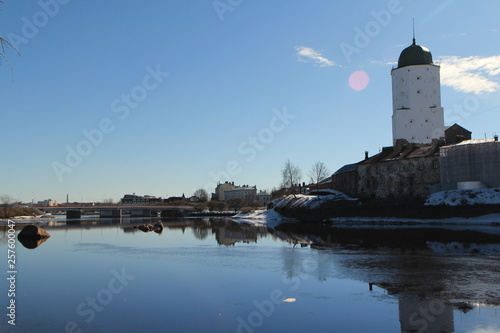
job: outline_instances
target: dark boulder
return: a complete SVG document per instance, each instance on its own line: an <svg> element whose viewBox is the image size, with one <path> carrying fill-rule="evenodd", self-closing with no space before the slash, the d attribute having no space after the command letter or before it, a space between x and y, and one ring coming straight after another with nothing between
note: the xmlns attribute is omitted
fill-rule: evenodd
<svg viewBox="0 0 500 333"><path fill-rule="evenodd" d="M152 231L156 233L161 234L162 233L164 228L162 223L160 222L157 223L153 225L151 224L144 224L137 226L133 227L145 232L150 232Z"/></svg>
<svg viewBox="0 0 500 333"><path fill-rule="evenodd" d="M26 225L21 231L18 235L18 239L23 238L30 238L41 239L51 237L49 236L51 235L41 228L35 225Z"/></svg>
<svg viewBox="0 0 500 333"><path fill-rule="evenodd" d="M50 234L41 228L35 225L26 225L21 231L18 235L18 239L21 244L25 247L29 249L34 249L38 247L50 237Z"/></svg>
<svg viewBox="0 0 500 333"><path fill-rule="evenodd" d="M162 233L164 228L162 222L159 222L154 225L154 232L160 234Z"/></svg>

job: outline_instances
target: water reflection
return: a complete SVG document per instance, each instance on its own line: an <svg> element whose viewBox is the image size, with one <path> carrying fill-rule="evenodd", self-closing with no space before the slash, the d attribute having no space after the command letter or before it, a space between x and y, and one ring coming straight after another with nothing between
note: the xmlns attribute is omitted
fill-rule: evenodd
<svg viewBox="0 0 500 333"><path fill-rule="evenodd" d="M310 276L323 281L333 272L349 278L367 282L371 291L377 286L388 294L397 297L399 302L399 318L402 333L419 332L434 332L438 333L455 332L453 310L466 313L474 309L476 304L500 305L500 291L497 287L500 265L499 258L500 236L473 232L463 232L427 230L386 230L362 230L336 229L315 225L290 224L277 227L273 234L293 244L314 248L324 255L319 257L316 261L307 263L295 251L283 251L284 271L288 279L300 282L299 277ZM498 332L495 328L490 332Z"/></svg>
<svg viewBox="0 0 500 333"><path fill-rule="evenodd" d="M401 325L401 332L404 333L418 332L439 333L449 333L454 332L453 306L445 303L442 300L429 298L421 299L417 297L403 297L399 299L399 318Z"/></svg>
<svg viewBox="0 0 500 333"><path fill-rule="evenodd" d="M123 258L132 253L142 259L149 253L154 253L149 258L167 257L170 262L177 253L185 255L187 247L173 251L163 251L165 246L172 244L174 235L181 240L191 239L207 245L211 239L219 245L218 249L228 249L232 255L224 264L239 260L246 264L254 258L245 257L245 251L236 251L239 245L266 243L270 240L277 242L278 250L272 260L277 261L276 269L282 274L282 282L293 292L282 301L300 305L304 298L311 297L315 300L331 300L331 304L339 305L326 290L314 296L300 294L311 283L325 284L329 281L358 281L366 284L366 298L397 301L399 314L394 317L402 332L454 332L458 323L454 323L454 315L466 313L476 309L480 303L488 307L500 305L500 291L497 286L500 273L500 261L494 250L500 243L498 237L490 235L469 234L431 230L407 231L388 230L384 233L379 230L347 230L316 225L282 225L275 229L239 224L227 219L210 218L198 219L84 219L77 221L48 221L41 224L47 230L96 230L114 229L122 241L115 244L104 242L94 244L100 254L124 248L117 257ZM162 234L149 233L145 234L136 227L142 224L154 224L162 222L164 229ZM7 240L6 227L0 230L0 245L6 245ZM251 267L259 280L260 263L252 261ZM193 252L196 256L213 255L218 252L205 253L204 248ZM448 244L454 244L453 249L459 248L463 251L440 251L449 248ZM79 243L79 249L89 247L93 243ZM53 233L52 238L61 237L62 233ZM271 260L263 256L258 260ZM180 232L186 237L179 237ZM258 254L265 254L265 249Z"/></svg>
<svg viewBox="0 0 500 333"><path fill-rule="evenodd" d="M19 238L18 240L25 248L30 249L35 249L48 240L48 238L34 239L36 238Z"/></svg>

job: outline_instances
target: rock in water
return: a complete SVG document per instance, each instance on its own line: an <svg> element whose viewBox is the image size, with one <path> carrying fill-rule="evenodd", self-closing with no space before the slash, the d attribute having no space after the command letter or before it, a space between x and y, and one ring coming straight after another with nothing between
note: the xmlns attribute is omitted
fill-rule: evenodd
<svg viewBox="0 0 500 333"><path fill-rule="evenodd" d="M153 225L149 224L143 224L136 227L138 228L138 229L144 232L148 232L153 230L154 229Z"/></svg>
<svg viewBox="0 0 500 333"><path fill-rule="evenodd" d="M164 228L162 222L159 222L154 225L154 232L160 234L162 233Z"/></svg>
<svg viewBox="0 0 500 333"><path fill-rule="evenodd" d="M38 247L50 237L50 234L41 228L37 226L33 225L26 225L21 231L18 235L18 239L22 245L29 249L34 249Z"/></svg>
<svg viewBox="0 0 500 333"><path fill-rule="evenodd" d="M35 225L26 225L21 231L18 235L18 239L25 238L31 238L38 239L49 238L50 236L51 235L41 228Z"/></svg>

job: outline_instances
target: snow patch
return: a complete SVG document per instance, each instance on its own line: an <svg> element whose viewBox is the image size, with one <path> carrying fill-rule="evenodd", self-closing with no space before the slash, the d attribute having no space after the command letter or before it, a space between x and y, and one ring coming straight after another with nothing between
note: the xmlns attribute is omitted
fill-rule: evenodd
<svg viewBox="0 0 500 333"><path fill-rule="evenodd" d="M290 218L285 217L280 214L273 209L267 210L258 210L247 213L241 213L236 215L231 218L239 223L244 223L254 225L265 225L269 227L274 227L282 223L298 222L298 220Z"/></svg>
<svg viewBox="0 0 500 333"><path fill-rule="evenodd" d="M342 192L328 189L324 190L320 190L320 193L331 193L327 195L308 195L298 194L294 196L293 195L289 195L278 199L273 202L274 206L279 208L284 207L300 207L308 209L314 209L319 207L325 203L333 201L350 200L358 200L352 198L348 196Z"/></svg>
<svg viewBox="0 0 500 333"><path fill-rule="evenodd" d="M444 191L432 194L426 199L425 205L430 206L445 205L449 206L491 204L500 204L500 189L496 188L491 188L487 189L479 189L457 190Z"/></svg>

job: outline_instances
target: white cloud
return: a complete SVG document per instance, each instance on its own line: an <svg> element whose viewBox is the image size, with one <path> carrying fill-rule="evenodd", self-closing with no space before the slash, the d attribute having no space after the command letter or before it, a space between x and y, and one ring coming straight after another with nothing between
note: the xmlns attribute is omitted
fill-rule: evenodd
<svg viewBox="0 0 500 333"><path fill-rule="evenodd" d="M445 38L462 37L467 36L467 33L463 32L459 33L447 33L441 34L441 37L447 39Z"/></svg>
<svg viewBox="0 0 500 333"><path fill-rule="evenodd" d="M454 89L462 92L480 94L493 92L500 89L500 85L498 81L500 73L500 55L496 56L486 57L473 56L467 57L448 56L441 59L441 83Z"/></svg>
<svg viewBox="0 0 500 333"><path fill-rule="evenodd" d="M475 330L470 332L472 333L498 333L500 332L500 328L490 327L486 327L488 328L478 328L474 329Z"/></svg>
<svg viewBox="0 0 500 333"><path fill-rule="evenodd" d="M299 46L295 48L300 61L309 62L307 61L312 61L318 65L322 67L334 66L335 64L334 62L324 57L323 57L321 53L311 48L303 46Z"/></svg>

